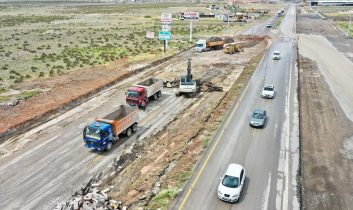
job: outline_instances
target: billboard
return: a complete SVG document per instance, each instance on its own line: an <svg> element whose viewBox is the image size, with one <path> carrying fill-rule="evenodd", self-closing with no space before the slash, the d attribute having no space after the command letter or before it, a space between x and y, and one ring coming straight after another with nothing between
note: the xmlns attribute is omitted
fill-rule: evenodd
<svg viewBox="0 0 353 210"><path fill-rule="evenodd" d="M154 32L148 31L146 31L146 38L153 39L154 39Z"/></svg>
<svg viewBox="0 0 353 210"><path fill-rule="evenodd" d="M159 34L159 40L170 40L171 38L171 32L165 31L160 31Z"/></svg>
<svg viewBox="0 0 353 210"><path fill-rule="evenodd" d="M197 12L184 12L184 20L194 21L198 21L199 19L199 13Z"/></svg>
<svg viewBox="0 0 353 210"><path fill-rule="evenodd" d="M162 13L161 16L161 22L164 23L169 23L169 25L172 21L172 13Z"/></svg>
<svg viewBox="0 0 353 210"><path fill-rule="evenodd" d="M171 31L171 26L169 24L166 24L162 25L162 31Z"/></svg>

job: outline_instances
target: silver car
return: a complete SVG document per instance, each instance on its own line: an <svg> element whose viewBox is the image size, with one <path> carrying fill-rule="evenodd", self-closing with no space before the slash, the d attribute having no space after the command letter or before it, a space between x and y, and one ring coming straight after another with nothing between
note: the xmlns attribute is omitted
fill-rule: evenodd
<svg viewBox="0 0 353 210"><path fill-rule="evenodd" d="M267 117L266 112L265 110L259 109L255 109L252 114L250 120L249 124L251 127L255 127L262 128L265 126Z"/></svg>

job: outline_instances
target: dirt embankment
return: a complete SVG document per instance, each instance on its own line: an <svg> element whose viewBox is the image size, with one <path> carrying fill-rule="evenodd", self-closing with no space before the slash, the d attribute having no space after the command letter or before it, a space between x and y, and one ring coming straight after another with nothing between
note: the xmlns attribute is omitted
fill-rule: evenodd
<svg viewBox="0 0 353 210"><path fill-rule="evenodd" d="M17 106L10 107L0 106L0 142L8 138L13 135L24 132L37 125L51 119L59 114L71 109L85 101L100 91L134 74L164 62L184 52L180 52L171 56L150 62L149 64L145 64L138 68L129 67L126 59L120 59L110 64L91 68L80 69L63 75L42 79L38 79L18 85L16 88L21 89L32 89L37 88L45 90L38 95L21 101Z"/></svg>
<svg viewBox="0 0 353 210"><path fill-rule="evenodd" d="M303 209L351 209L353 205L353 180L352 176L353 170L353 123L347 119L339 104L332 93L320 72L316 63L304 57L300 57L300 91L299 95L300 101L300 117L301 121L300 126L301 150L301 176Z"/></svg>
<svg viewBox="0 0 353 210"><path fill-rule="evenodd" d="M162 131L146 140L143 144L137 145L132 151L134 153L127 158L120 159L116 164L114 176L110 176L107 180L103 180L102 188L114 186L113 190L109 193L112 198L121 201L131 209L135 209L141 206L147 209L155 209L168 206L178 193L184 182L189 179L195 164L197 163L210 141L212 136L224 118L226 113L234 103L234 99L239 95L247 83L263 53L263 50L252 58L228 92L220 93L206 93L196 101L182 113Z"/></svg>

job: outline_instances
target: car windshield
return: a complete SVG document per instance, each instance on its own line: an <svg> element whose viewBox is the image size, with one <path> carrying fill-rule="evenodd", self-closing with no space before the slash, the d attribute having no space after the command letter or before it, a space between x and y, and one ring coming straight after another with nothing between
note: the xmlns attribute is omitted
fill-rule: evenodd
<svg viewBox="0 0 353 210"><path fill-rule="evenodd" d="M222 182L223 185L230 188L237 188L239 185L239 178L237 177L226 175L225 176Z"/></svg>
<svg viewBox="0 0 353 210"><path fill-rule="evenodd" d="M274 52L274 55L279 55L281 53L277 52Z"/></svg>
<svg viewBox="0 0 353 210"><path fill-rule="evenodd" d="M273 91L273 87L265 87L264 90L267 91Z"/></svg>
<svg viewBox="0 0 353 210"><path fill-rule="evenodd" d="M196 47L203 47L203 44L196 44Z"/></svg>
<svg viewBox="0 0 353 210"><path fill-rule="evenodd" d="M135 91L129 91L131 90L127 91L127 96L133 98L138 98L139 93Z"/></svg>
<svg viewBox="0 0 353 210"><path fill-rule="evenodd" d="M252 118L257 119L263 119L263 114L259 113L253 113L253 114Z"/></svg>
<svg viewBox="0 0 353 210"><path fill-rule="evenodd" d="M87 127L86 130L86 134L85 136L92 139L99 141L100 139L100 130L97 128L91 127Z"/></svg>

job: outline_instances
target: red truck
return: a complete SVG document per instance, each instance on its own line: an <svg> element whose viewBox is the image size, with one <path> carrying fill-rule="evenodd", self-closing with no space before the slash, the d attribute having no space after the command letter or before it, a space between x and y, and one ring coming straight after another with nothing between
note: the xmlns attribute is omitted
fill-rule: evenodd
<svg viewBox="0 0 353 210"><path fill-rule="evenodd" d="M163 87L163 80L158 79L154 78L151 77L129 88L128 89L126 93L126 101L129 105L133 106L137 106L142 109L144 110L146 105L148 101L152 99L155 100L161 96L161 91Z"/></svg>

